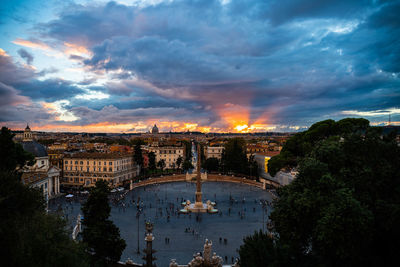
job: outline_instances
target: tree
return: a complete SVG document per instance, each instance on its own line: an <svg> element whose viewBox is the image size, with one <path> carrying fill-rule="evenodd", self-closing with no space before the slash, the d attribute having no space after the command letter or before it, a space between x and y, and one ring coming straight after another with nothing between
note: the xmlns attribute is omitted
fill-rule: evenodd
<svg viewBox="0 0 400 267"><path fill-rule="evenodd" d="M182 163L183 159L181 156L180 156L179 156L176 162L176 165L179 170Z"/></svg>
<svg viewBox="0 0 400 267"><path fill-rule="evenodd" d="M160 159L157 164L157 167L161 169L162 172L163 170L166 166L165 160L164 159Z"/></svg>
<svg viewBox="0 0 400 267"><path fill-rule="evenodd" d="M16 172L8 172L0 171L0 237L0 246L2 249L2 254L7 256L2 262L2 266L76 266L89 266L88 262L88 258L82 245L74 242L70 238L70 233L67 229L65 221L55 214L47 214L45 210L45 202L41 191L36 188L31 188L22 184L17 178Z"/></svg>
<svg viewBox="0 0 400 267"><path fill-rule="evenodd" d="M185 159L190 160L192 157L192 153L191 149L192 147L192 143L189 141L183 140L181 141L185 148Z"/></svg>
<svg viewBox="0 0 400 267"><path fill-rule="evenodd" d="M238 250L240 259L239 265L243 267L268 266L294 266L296 262L293 262L288 254L288 251L273 239L270 234L264 233L260 230L252 235L248 236L243 239L243 243Z"/></svg>
<svg viewBox="0 0 400 267"><path fill-rule="evenodd" d="M249 157L248 166L248 172L251 177L256 177L257 180L258 178L258 165L256 161L255 160L254 155L252 155Z"/></svg>
<svg viewBox="0 0 400 267"><path fill-rule="evenodd" d="M107 182L102 180L98 180L95 187L92 189L87 202L82 207L82 211L84 215L83 226L83 240L87 245L92 257L92 264L99 266L106 266L119 260L126 245L125 241L120 236L119 230L112 221L107 218L109 218L111 209L108 202L109 187Z"/></svg>
<svg viewBox="0 0 400 267"><path fill-rule="evenodd" d="M150 152L148 155L149 161L149 169L151 170L155 170L156 168L156 156L154 152Z"/></svg>
<svg viewBox="0 0 400 267"><path fill-rule="evenodd" d="M344 137L353 133L361 134L366 132L369 124L368 120L360 118L361 119L347 118L337 122L330 120L321 121L314 124L307 131L295 134L294 136L289 139L283 147L280 154L271 158L268 163L268 171L273 176L280 170L283 168L291 168L296 167L299 163L299 161L312 151L315 145L325 139L331 136L337 136Z"/></svg>
<svg viewBox="0 0 400 267"><path fill-rule="evenodd" d="M135 145L134 150L134 160L136 163L137 164L141 167L143 167L143 163L144 161L142 153L141 144L141 142L137 142Z"/></svg>
<svg viewBox="0 0 400 267"><path fill-rule="evenodd" d="M211 157L213 158L209 158L202 164L204 169L205 169L209 172L216 171L218 171L219 167L219 160L217 158Z"/></svg>
<svg viewBox="0 0 400 267"><path fill-rule="evenodd" d="M400 245L400 231L398 226L400 222L400 173L398 166L400 159L400 149L393 134L384 135L381 128L365 126L364 120L347 119L343 121L318 123L302 134L303 143L293 144L291 137L287 142L293 157L299 165L299 174L291 184L278 189L279 198L274 202L274 209L270 217L274 225L275 239L275 250L283 247L294 264L279 263L283 266L390 266L399 264L397 249ZM310 136L319 140L311 142ZM269 266L267 261L263 266ZM299 141L298 137L293 139Z"/></svg>
<svg viewBox="0 0 400 267"><path fill-rule="evenodd" d="M189 170L189 169L193 169L194 167L191 162L192 161L186 160L185 160L182 167L185 172Z"/></svg>
<svg viewBox="0 0 400 267"><path fill-rule="evenodd" d="M247 173L247 166L248 162L246 154L246 147L245 149L246 144L244 138L234 138L230 139L225 143L223 156L222 160L225 168L225 170L240 174Z"/></svg>
<svg viewBox="0 0 400 267"><path fill-rule="evenodd" d="M31 153L24 151L23 147L19 143L14 143L13 138L14 136L10 130L6 127L2 127L0 134L0 171L15 171L17 167L23 167L25 164L32 165L34 164L34 157Z"/></svg>

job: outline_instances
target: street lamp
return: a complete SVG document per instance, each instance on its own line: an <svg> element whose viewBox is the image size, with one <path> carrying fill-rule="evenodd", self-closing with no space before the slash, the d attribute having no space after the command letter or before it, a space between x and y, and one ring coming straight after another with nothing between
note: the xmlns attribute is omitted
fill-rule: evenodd
<svg viewBox="0 0 400 267"><path fill-rule="evenodd" d="M265 230L265 212L266 206L266 202L264 199L260 201L262 206L263 214L263 234Z"/></svg>
<svg viewBox="0 0 400 267"><path fill-rule="evenodd" d="M137 203L137 212L136 216L137 220L137 239L138 237L137 242L137 254L140 254L140 249L139 245L140 241L139 238L140 240L139 233L139 221L141 212L141 208L139 207L139 203Z"/></svg>

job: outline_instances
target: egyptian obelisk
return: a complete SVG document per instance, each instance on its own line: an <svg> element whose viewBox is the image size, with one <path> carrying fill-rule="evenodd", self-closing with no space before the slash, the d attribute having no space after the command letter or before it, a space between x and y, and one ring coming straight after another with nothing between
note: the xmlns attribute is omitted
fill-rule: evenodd
<svg viewBox="0 0 400 267"><path fill-rule="evenodd" d="M197 169L196 186L196 190L195 197L196 195L195 204L195 208L203 208L202 198L201 181L201 171L200 173L201 166L200 161L201 163L201 155L200 150L201 148L199 143L197 146Z"/></svg>

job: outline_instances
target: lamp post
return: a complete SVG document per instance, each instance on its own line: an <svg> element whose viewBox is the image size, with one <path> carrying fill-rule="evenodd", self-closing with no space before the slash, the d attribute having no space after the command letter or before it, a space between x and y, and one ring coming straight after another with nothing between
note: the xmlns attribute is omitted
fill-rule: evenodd
<svg viewBox="0 0 400 267"><path fill-rule="evenodd" d="M140 239L139 234L139 221L141 212L141 208L139 207L139 203L137 203L137 212L136 216L137 220L137 250L137 254L140 254L140 249L139 244L140 242L139 237Z"/></svg>
<svg viewBox="0 0 400 267"><path fill-rule="evenodd" d="M263 198L263 200L261 200L261 202L263 213L263 234L265 231L265 212L266 206L266 202Z"/></svg>

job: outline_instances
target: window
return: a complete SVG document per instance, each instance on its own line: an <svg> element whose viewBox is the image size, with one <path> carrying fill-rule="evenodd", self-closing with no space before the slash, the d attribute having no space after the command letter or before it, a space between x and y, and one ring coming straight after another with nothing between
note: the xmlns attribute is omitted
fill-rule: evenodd
<svg viewBox="0 0 400 267"><path fill-rule="evenodd" d="M104 162L105 167L107 164L107 162Z"/></svg>
<svg viewBox="0 0 400 267"><path fill-rule="evenodd" d="M80 182L83 182L83 179L81 177Z"/></svg>
<svg viewBox="0 0 400 267"><path fill-rule="evenodd" d="M107 168L105 167L103 167L103 171L107 171Z"/></svg>
<svg viewBox="0 0 400 267"><path fill-rule="evenodd" d="M80 164L83 165L83 161L80 161Z"/></svg>
<svg viewBox="0 0 400 267"><path fill-rule="evenodd" d="M75 161L75 164L78 164L78 161Z"/></svg>
<svg viewBox="0 0 400 267"><path fill-rule="evenodd" d="M112 162L110 160L109 165L112 166Z"/></svg>
<svg viewBox="0 0 400 267"><path fill-rule="evenodd" d="M87 165L89 165L89 161L87 161Z"/></svg>
<svg viewBox="0 0 400 267"><path fill-rule="evenodd" d="M45 183L45 189L47 189L48 185L49 184Z"/></svg>
<svg viewBox="0 0 400 267"><path fill-rule="evenodd" d="M82 165L80 168L81 172L83 169Z"/></svg>
<svg viewBox="0 0 400 267"><path fill-rule="evenodd" d="M75 166L75 171L77 171L77 166Z"/></svg>
<svg viewBox="0 0 400 267"><path fill-rule="evenodd" d="M73 178L70 178L69 181L72 182L73 182Z"/></svg>
<svg viewBox="0 0 400 267"><path fill-rule="evenodd" d="M101 171L101 167L99 167L98 169L99 173Z"/></svg>
<svg viewBox="0 0 400 267"><path fill-rule="evenodd" d="M109 167L109 171L111 172L112 171L112 167Z"/></svg>
<svg viewBox="0 0 400 267"><path fill-rule="evenodd" d="M99 161L98 165L101 165L101 162Z"/></svg>
<svg viewBox="0 0 400 267"><path fill-rule="evenodd" d="M96 162L94 160L93 164L96 165Z"/></svg>
<svg viewBox="0 0 400 267"><path fill-rule="evenodd" d="M87 167L87 172L89 172L89 167Z"/></svg>
<svg viewBox="0 0 400 267"><path fill-rule="evenodd" d="M65 164L68 164L68 161L65 161Z"/></svg>

